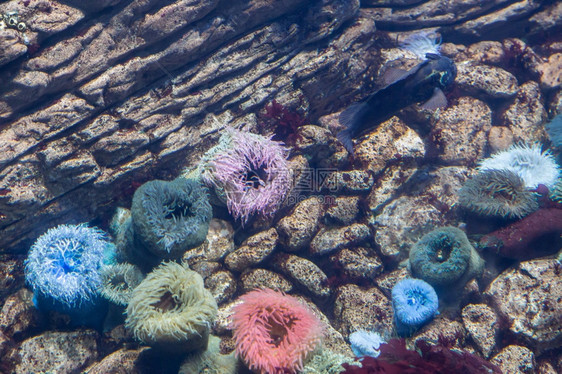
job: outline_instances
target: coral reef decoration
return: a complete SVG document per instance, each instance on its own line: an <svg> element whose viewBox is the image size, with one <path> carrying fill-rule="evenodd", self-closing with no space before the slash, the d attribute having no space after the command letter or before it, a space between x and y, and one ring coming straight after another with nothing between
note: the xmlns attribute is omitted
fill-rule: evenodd
<svg viewBox="0 0 562 374"><path fill-rule="evenodd" d="M361 361L361 367L344 363L345 374L371 374L375 373L398 374L443 374L460 373L483 374L502 374L501 370L496 366L477 356L465 351L454 350L440 340L437 344L431 344L424 340L416 340L416 350L407 350L405 339L393 339L386 343L381 344L379 357L366 356Z"/></svg>
<svg viewBox="0 0 562 374"><path fill-rule="evenodd" d="M204 288L203 279L199 274L175 262L169 262L162 264L153 270L134 290L126 311L127 316L125 325L139 341L160 350L175 354L186 353L201 349L206 349L207 345L210 327L217 315L217 305L211 293Z"/></svg>
<svg viewBox="0 0 562 374"><path fill-rule="evenodd" d="M144 277L140 269L136 265L125 263L121 263L102 266L100 273L101 275L101 283L100 294L112 303L123 306L127 306L132 295L134 288L140 284Z"/></svg>
<svg viewBox="0 0 562 374"><path fill-rule="evenodd" d="M251 370L263 374L297 373L303 368L303 363L309 354L317 348L323 339L323 325L317 316L307 307L294 297L269 289L252 291L240 297L241 303L233 307L232 324L236 346L236 352Z"/></svg>
<svg viewBox="0 0 562 374"><path fill-rule="evenodd" d="M555 184L559 174L559 167L554 158L548 150L543 152L540 144L529 145L523 144L518 145L513 145L506 150L496 153L490 157L481 161L479 165L479 170L487 170L491 169L502 170L509 170L520 176L524 181L526 187L532 189L536 188L540 183L550 188Z"/></svg>
<svg viewBox="0 0 562 374"><path fill-rule="evenodd" d="M170 259L179 258L187 250L202 244L206 237L212 215L212 209L209 203L206 188L200 185L199 181L188 179L179 178L173 181L152 180L142 185L134 193L131 211L134 235L148 251L161 258Z"/></svg>
<svg viewBox="0 0 562 374"><path fill-rule="evenodd" d="M394 313L394 319L397 333L402 336L409 336L419 328L433 319L438 312L438 297L433 287L425 281L418 279L403 279L394 286L391 293ZM376 356L371 354L369 356L378 357L378 351Z"/></svg>
<svg viewBox="0 0 562 374"><path fill-rule="evenodd" d="M456 286L461 287L469 280L480 275L483 269L484 262L469 242L465 233L460 229L453 227L443 227L434 230L426 234L416 243L411 247L409 255L409 265L413 275L417 278L422 279L437 288L449 289Z"/></svg>
<svg viewBox="0 0 562 374"><path fill-rule="evenodd" d="M554 253L560 249L560 236L562 233L562 209L551 208L539 210L518 221L482 237L479 242L480 248L492 251L504 257L520 260L525 260L542 256Z"/></svg>
<svg viewBox="0 0 562 374"><path fill-rule="evenodd" d="M77 318L77 324L81 324L80 319L87 325L91 326L96 325L100 318L95 316L96 312L103 319L103 304L100 300L98 291L101 285L100 267L113 246L106 238L106 234L100 229L82 224L80 225L61 225L50 229L38 238L31 248L28 257L25 261L25 277L34 294L34 300L37 307L46 311L52 310L70 315L72 319Z"/></svg>
<svg viewBox="0 0 562 374"><path fill-rule="evenodd" d="M271 216L275 213L284 200L291 187L291 174L287 162L288 150L279 143L260 135L233 129L228 129L221 137L218 145L212 148L203 156L199 168L203 181L213 188L218 198L227 205L229 212L236 219L240 219L244 224L253 215Z"/></svg>
<svg viewBox="0 0 562 374"><path fill-rule="evenodd" d="M513 172L505 169L500 170L486 169L477 174L467 181L458 192L459 204L465 208L475 213L486 216L492 216L508 218L521 218L538 209L539 205L536 198L532 192L526 188L523 179Z"/></svg>
<svg viewBox="0 0 562 374"><path fill-rule="evenodd" d="M378 333L370 331L363 330L359 330L350 334L349 339L351 346L352 350L357 357L368 356L378 357L379 351L380 344L384 342L383 338Z"/></svg>

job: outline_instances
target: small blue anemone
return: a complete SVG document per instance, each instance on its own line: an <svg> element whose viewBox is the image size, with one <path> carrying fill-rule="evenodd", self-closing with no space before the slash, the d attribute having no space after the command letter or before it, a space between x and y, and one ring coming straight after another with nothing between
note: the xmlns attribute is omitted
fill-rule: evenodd
<svg viewBox="0 0 562 374"><path fill-rule="evenodd" d="M356 357L361 357L365 356L378 357L380 353L379 349L381 344L386 342L382 338L379 333L363 330L359 330L350 334L349 338L351 345L352 350Z"/></svg>
<svg viewBox="0 0 562 374"><path fill-rule="evenodd" d="M98 291L101 285L100 266L113 251L113 245L106 240L105 233L97 228L88 227L84 225L61 225L56 228L52 228L38 238L31 248L28 257L25 261L25 276L27 281L34 293L34 301L38 308L47 311L51 310L71 315L71 319L78 319L86 325L97 323L103 316L98 307L100 305ZM86 315L93 315L96 322L90 322Z"/></svg>
<svg viewBox="0 0 562 374"><path fill-rule="evenodd" d="M410 278L399 281L392 289L392 300L394 312L394 318L398 334L402 336L409 336L416 330L432 319L438 312L438 297L433 287L423 280Z"/></svg>

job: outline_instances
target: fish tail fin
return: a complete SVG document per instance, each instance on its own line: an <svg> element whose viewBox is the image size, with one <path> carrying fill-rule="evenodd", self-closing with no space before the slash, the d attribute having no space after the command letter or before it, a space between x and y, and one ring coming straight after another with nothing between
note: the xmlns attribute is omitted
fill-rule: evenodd
<svg viewBox="0 0 562 374"><path fill-rule="evenodd" d="M361 117L367 108L367 103L358 103L350 106L340 113L339 118L339 122L346 128L337 134L337 137L351 155L353 155L353 148L352 139L354 131L360 127L361 123Z"/></svg>
<svg viewBox="0 0 562 374"><path fill-rule="evenodd" d="M353 149L352 139L351 136L351 131L348 129L346 129L341 131L336 135L338 140L342 143L347 151L352 155L354 154Z"/></svg>

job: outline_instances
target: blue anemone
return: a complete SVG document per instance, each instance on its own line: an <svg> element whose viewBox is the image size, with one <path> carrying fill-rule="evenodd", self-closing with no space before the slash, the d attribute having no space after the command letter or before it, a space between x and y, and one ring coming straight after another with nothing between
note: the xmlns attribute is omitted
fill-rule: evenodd
<svg viewBox="0 0 562 374"><path fill-rule="evenodd" d="M359 330L350 334L349 338L351 345L352 350L357 357L369 356L374 357L378 357L380 353L379 349L381 344L386 342L382 338L379 333L363 330Z"/></svg>
<svg viewBox="0 0 562 374"><path fill-rule="evenodd" d="M97 228L92 228L85 225L61 225L56 228L52 228L38 238L31 248L28 257L25 261L25 276L27 281L34 293L34 302L39 309L69 314L72 320L76 320L77 324L94 325L98 324L103 315L100 311L104 304L100 299L98 293L101 283L99 268L113 246L110 242L106 241L104 232Z"/></svg>
<svg viewBox="0 0 562 374"><path fill-rule="evenodd" d="M394 318L398 335L405 336L411 335L416 330L432 319L438 312L438 297L433 287L425 281L418 279L403 279L396 284L392 290L392 300L394 312Z"/></svg>

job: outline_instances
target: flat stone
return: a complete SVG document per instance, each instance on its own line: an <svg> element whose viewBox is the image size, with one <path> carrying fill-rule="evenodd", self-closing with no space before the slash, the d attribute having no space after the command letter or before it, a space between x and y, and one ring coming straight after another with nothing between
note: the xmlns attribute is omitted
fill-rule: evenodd
<svg viewBox="0 0 562 374"><path fill-rule="evenodd" d="M499 329L497 317L491 308L485 304L469 304L462 309L462 320L465 327L483 355L485 359L489 358L496 345L496 340Z"/></svg>
<svg viewBox="0 0 562 374"><path fill-rule="evenodd" d="M288 251L294 252L304 249L311 241L318 228L319 221L324 210L321 200L317 197L313 196L298 203L290 214L284 217L277 223L276 227L279 234L280 242Z"/></svg>
<svg viewBox="0 0 562 374"><path fill-rule="evenodd" d="M122 348L104 357L101 361L94 364L83 371L84 374L105 374L109 373L116 374L140 374L143 372L139 362L141 354L149 349L149 347L142 347L138 349L132 349Z"/></svg>
<svg viewBox="0 0 562 374"><path fill-rule="evenodd" d="M27 374L35 372L54 372L63 374L79 372L95 361L98 355L98 348L97 341L100 335L96 332L91 330L79 330L70 332L47 332L23 341L18 349L17 353L21 359L19 364L14 368L14 373L19 374Z"/></svg>
<svg viewBox="0 0 562 374"><path fill-rule="evenodd" d="M439 119L432 129L430 137L435 146L438 158L446 164L461 165L474 165L480 159L484 157L487 144L487 135L490 130L492 123L492 113L489 107L483 101L468 97L460 97L457 104L447 108L439 115Z"/></svg>
<svg viewBox="0 0 562 374"><path fill-rule="evenodd" d="M543 100L540 88L538 83L530 81L522 84L518 90L514 102L501 114L501 118L505 124L509 127L512 132L516 142L522 141L527 143L540 142L545 142L548 138L543 125L546 121L547 117L546 111L543 105Z"/></svg>
<svg viewBox="0 0 562 374"><path fill-rule="evenodd" d="M349 226L334 228L326 228L319 231L312 241L310 248L310 253L314 255L324 255L332 253L342 248L354 246L368 239L371 235L369 228L366 224L355 223Z"/></svg>
<svg viewBox="0 0 562 374"><path fill-rule="evenodd" d="M345 337L354 331L361 330L376 331L383 335L392 331L393 327L393 312L390 300L376 287L364 289L352 284L348 284L339 287L336 291L336 296L333 305L333 313L336 319L334 325Z"/></svg>
<svg viewBox="0 0 562 374"><path fill-rule="evenodd" d="M337 269L341 269L346 276L352 279L356 279L373 281L377 276L383 272L384 268L381 259L376 255L372 249L357 247L359 248L345 249L330 257L330 261L334 264Z"/></svg>
<svg viewBox="0 0 562 374"><path fill-rule="evenodd" d="M510 345L501 350L501 351L490 360L491 363L496 365L505 373L521 374L534 373L535 371L535 356L533 352L524 346Z"/></svg>
<svg viewBox="0 0 562 374"><path fill-rule="evenodd" d="M359 197L355 196L344 196L340 197L336 197L334 203L328 207L325 214L325 218L330 222L342 225L349 225L355 221L360 214L360 207L359 205L360 201Z"/></svg>
<svg viewBox="0 0 562 374"><path fill-rule="evenodd" d="M516 269L508 269L498 276L489 286L485 292L486 296L490 297L495 310L499 314L509 322L509 331L522 340L538 354L548 349L553 349L562 346L562 336L559 332L562 328L562 286L559 281L560 275L560 265L556 259L538 259L520 263Z"/></svg>
<svg viewBox="0 0 562 374"><path fill-rule="evenodd" d="M273 260L273 266L295 283L303 287L313 295L313 296L324 299L328 297L331 293L331 289L327 285L327 276L316 264L309 260L295 255L283 254L276 254Z"/></svg>
<svg viewBox="0 0 562 374"><path fill-rule="evenodd" d="M485 65L476 62L468 61L456 64L458 72L455 83L457 87L468 94L484 100L493 99L507 99L516 95L518 87L517 79L514 75L507 71L495 66Z"/></svg>
<svg viewBox="0 0 562 374"><path fill-rule="evenodd" d="M256 234L245 240L240 247L226 256L224 260L227 267L232 270L240 272L250 267L261 263L273 253L277 245L279 237L274 227L270 229Z"/></svg>
<svg viewBox="0 0 562 374"><path fill-rule="evenodd" d="M242 274L240 278L242 286L242 291L246 293L255 289L264 288L268 288L284 292L289 294L293 289L293 285L282 275L270 270L257 268L258 269L252 269Z"/></svg>
<svg viewBox="0 0 562 374"><path fill-rule="evenodd" d="M237 289L236 285L237 281L231 272L224 270L213 273L205 278L205 288L209 290L219 305L232 298L235 293Z"/></svg>

